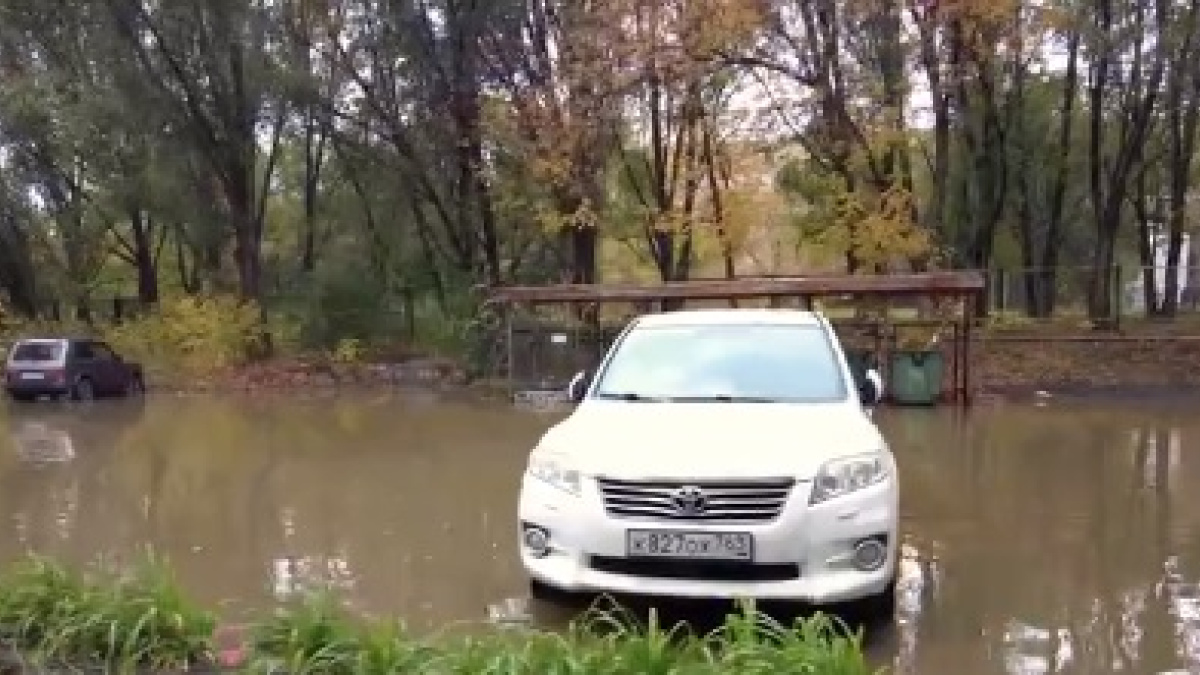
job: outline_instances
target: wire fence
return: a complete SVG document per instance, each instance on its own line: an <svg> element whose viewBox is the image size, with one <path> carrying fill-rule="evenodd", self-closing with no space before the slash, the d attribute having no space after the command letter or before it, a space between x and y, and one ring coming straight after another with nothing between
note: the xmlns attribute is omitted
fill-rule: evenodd
<svg viewBox="0 0 1200 675"><path fill-rule="evenodd" d="M1108 320L1118 323L1124 319L1163 316L1170 303L1169 293L1174 295L1174 313L1200 315L1200 267L1179 266L1175 268L1118 265L1099 272L1092 266L1066 266L1055 268L1002 268L989 270L987 277L989 314L1018 316L1034 319L1086 318Z"/></svg>

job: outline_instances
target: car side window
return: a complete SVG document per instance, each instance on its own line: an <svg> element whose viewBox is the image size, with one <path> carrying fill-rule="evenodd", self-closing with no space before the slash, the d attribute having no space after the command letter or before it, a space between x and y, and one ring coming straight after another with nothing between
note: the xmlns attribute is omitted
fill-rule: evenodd
<svg viewBox="0 0 1200 675"><path fill-rule="evenodd" d="M92 344L87 342L76 342L73 349L74 355L76 359L85 360L91 360L95 358L95 356Z"/></svg>
<svg viewBox="0 0 1200 675"><path fill-rule="evenodd" d="M93 343L91 346L94 358L101 360L107 360L111 361L116 360L114 352L106 345L102 343Z"/></svg>

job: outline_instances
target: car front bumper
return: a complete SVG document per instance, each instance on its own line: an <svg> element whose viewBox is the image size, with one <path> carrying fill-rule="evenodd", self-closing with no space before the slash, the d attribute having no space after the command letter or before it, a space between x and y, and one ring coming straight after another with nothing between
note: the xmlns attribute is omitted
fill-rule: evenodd
<svg viewBox="0 0 1200 675"><path fill-rule="evenodd" d="M860 491L813 506L808 505L812 482L797 482L783 511L773 521L747 524L685 523L612 517L605 512L596 484L585 481L581 496L573 496L529 476L524 477L519 505L521 559L528 576L550 586L568 592L625 594L704 599L752 598L826 605L865 599L888 591L895 578L897 566L898 492L893 478ZM626 554L626 533L630 528L751 533L754 538L754 560L735 574L704 577L704 572L682 576L661 571L673 561L657 561L640 566ZM872 537L886 539L887 559L877 568L866 572L854 567L850 557L856 542ZM530 525L549 531L549 552L539 556L524 543L523 532ZM764 575L757 573L766 570L795 570L795 574Z"/></svg>

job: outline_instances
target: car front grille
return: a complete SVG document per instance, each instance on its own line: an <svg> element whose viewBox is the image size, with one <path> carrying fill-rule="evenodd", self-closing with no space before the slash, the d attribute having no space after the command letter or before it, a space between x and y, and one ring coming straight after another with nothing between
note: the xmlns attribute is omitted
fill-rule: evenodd
<svg viewBox="0 0 1200 675"><path fill-rule="evenodd" d="M767 522L779 516L796 481L790 478L708 481L637 481L600 478L597 480L606 512L611 516L635 519L692 522ZM688 505L680 496L702 495L700 508L680 508Z"/></svg>

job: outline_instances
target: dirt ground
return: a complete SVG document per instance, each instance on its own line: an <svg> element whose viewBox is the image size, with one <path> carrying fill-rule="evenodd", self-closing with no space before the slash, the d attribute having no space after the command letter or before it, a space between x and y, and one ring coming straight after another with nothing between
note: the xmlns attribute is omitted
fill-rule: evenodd
<svg viewBox="0 0 1200 675"><path fill-rule="evenodd" d="M984 330L973 348L976 387L982 394L1027 394L1042 391L1054 394L1082 397L1124 397L1129 398L1200 397L1200 318L1191 316L1169 321L1126 320L1114 331L1095 331L1077 321Z"/></svg>
<svg viewBox="0 0 1200 675"><path fill-rule="evenodd" d="M974 347L975 381L986 391L1018 388L1043 389L1092 387L1099 388L1156 386L1178 388L1196 387L1200 391L1200 337L1150 338L1117 341L1097 339L1088 341L1085 336L1073 336L1068 339L1051 338L1014 341L993 338L979 341Z"/></svg>

